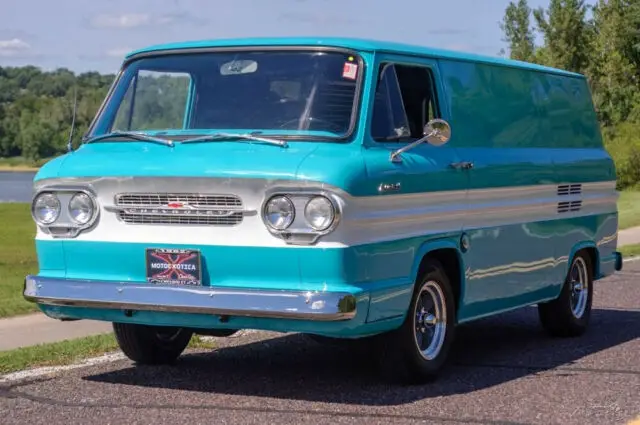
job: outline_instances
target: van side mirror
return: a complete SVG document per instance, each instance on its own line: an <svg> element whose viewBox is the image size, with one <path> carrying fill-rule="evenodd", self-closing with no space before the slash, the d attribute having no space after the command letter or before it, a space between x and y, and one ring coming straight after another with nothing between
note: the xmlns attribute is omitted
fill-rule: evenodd
<svg viewBox="0 0 640 425"><path fill-rule="evenodd" d="M445 144L450 140L451 134L451 128L448 122L442 119L433 119L426 124L423 130L424 137L404 146L397 150L393 151L390 155L391 162L398 163L403 161L399 155L426 141L433 146L441 146Z"/></svg>
<svg viewBox="0 0 640 425"><path fill-rule="evenodd" d="M424 136L427 142L434 146L441 146L445 144L450 140L451 134L451 128L447 121L440 119L433 119L426 124L424 128Z"/></svg>

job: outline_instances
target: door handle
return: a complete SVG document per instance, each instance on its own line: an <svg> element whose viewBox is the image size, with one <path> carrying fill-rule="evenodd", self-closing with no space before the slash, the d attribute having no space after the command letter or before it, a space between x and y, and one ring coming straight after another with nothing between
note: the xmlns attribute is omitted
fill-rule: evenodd
<svg viewBox="0 0 640 425"><path fill-rule="evenodd" d="M455 162L450 164L452 168L459 169L463 169L467 170L468 169L472 169L474 165L473 162L463 161L461 162Z"/></svg>

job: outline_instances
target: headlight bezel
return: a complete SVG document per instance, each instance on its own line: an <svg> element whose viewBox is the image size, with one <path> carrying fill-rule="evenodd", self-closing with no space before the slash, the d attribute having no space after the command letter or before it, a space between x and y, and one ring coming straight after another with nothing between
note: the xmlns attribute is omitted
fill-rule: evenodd
<svg viewBox="0 0 640 425"><path fill-rule="evenodd" d="M62 204L59 198L56 194L50 191L45 190L38 193L33 197L30 208L32 218L38 225L43 226L48 226L52 225L59 219L62 212ZM36 214L36 203L40 198L45 196L52 197L56 201L57 205L57 213L55 218L50 222L42 222Z"/></svg>
<svg viewBox="0 0 640 425"><path fill-rule="evenodd" d="M336 213L336 208L334 204L330 199L325 196L321 195L317 195L312 197L306 202L304 210L304 216L307 223L314 231L319 232L323 232L332 226L335 219ZM319 227L314 226L308 216L308 210L311 203L316 200L320 200L323 202L327 202L331 212L330 219L327 225Z"/></svg>
<svg viewBox="0 0 640 425"><path fill-rule="evenodd" d="M91 196L84 192L77 192L72 195L67 204L67 211L71 220L76 224L80 226L83 226L90 222L94 215L96 205ZM89 202L91 210L90 211L89 217L85 222L80 221L73 215L72 208L72 204L75 199L80 197L83 196L87 198Z"/></svg>
<svg viewBox="0 0 640 425"><path fill-rule="evenodd" d="M87 230L93 227L98 219L100 209L96 194L90 189L86 187L66 186L59 186L45 186L40 188L33 194L31 204L32 218L42 232L56 238L73 238L82 232ZM42 194L51 194L55 196L60 204L60 211L56 220L48 224L43 223L36 219L34 212L35 202ZM70 210L70 203L72 198L80 194L85 194L91 202L92 210L89 220L85 223L80 223L73 219Z"/></svg>
<svg viewBox="0 0 640 425"><path fill-rule="evenodd" d="M324 190L297 190L286 189L282 190L273 190L269 193L265 195L262 208L262 222L271 234L283 240L288 244L297 245L310 245L314 244L322 237L334 231L340 222L342 217L342 202L340 197L335 193ZM291 224L286 228L282 230L275 229L269 225L266 216L266 207L271 200L281 196L286 197L294 205L294 217ZM329 225L323 229L314 229L311 224L307 219L305 212L309 202L318 197L325 198L331 205L333 212L333 219Z"/></svg>
<svg viewBox="0 0 640 425"><path fill-rule="evenodd" d="M276 195L270 197L265 203L263 209L262 215L264 223L270 228L275 231L278 232L286 231L294 222L296 218L296 211L295 206L293 202L288 196L284 195ZM278 198L282 200L289 205L291 210L291 214L289 222L285 226L280 228L273 225L273 223L267 218L270 214L269 215L268 209L271 203Z"/></svg>

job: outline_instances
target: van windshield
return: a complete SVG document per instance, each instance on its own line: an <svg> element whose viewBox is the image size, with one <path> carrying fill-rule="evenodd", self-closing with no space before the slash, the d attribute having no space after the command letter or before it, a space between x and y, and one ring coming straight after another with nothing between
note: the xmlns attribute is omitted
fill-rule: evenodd
<svg viewBox="0 0 640 425"><path fill-rule="evenodd" d="M219 52L191 53L163 55L138 59L126 66L90 135L94 136L114 131L131 131L168 132L174 135L183 133L188 136L223 131L255 131L287 137L295 136L342 137L349 135L354 125L357 87L360 82L361 67L358 58L351 54L333 51L274 50L228 51Z"/></svg>

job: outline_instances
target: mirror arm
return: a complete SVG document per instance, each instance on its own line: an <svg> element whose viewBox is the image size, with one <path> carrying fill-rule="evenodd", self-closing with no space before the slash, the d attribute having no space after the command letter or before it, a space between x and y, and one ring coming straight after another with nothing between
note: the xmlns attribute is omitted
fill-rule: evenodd
<svg viewBox="0 0 640 425"><path fill-rule="evenodd" d="M428 138L437 133L437 131L432 131L432 132L417 140L398 149L390 153L390 161L394 163L398 163L402 162L401 154L411 149L420 144L424 143Z"/></svg>

